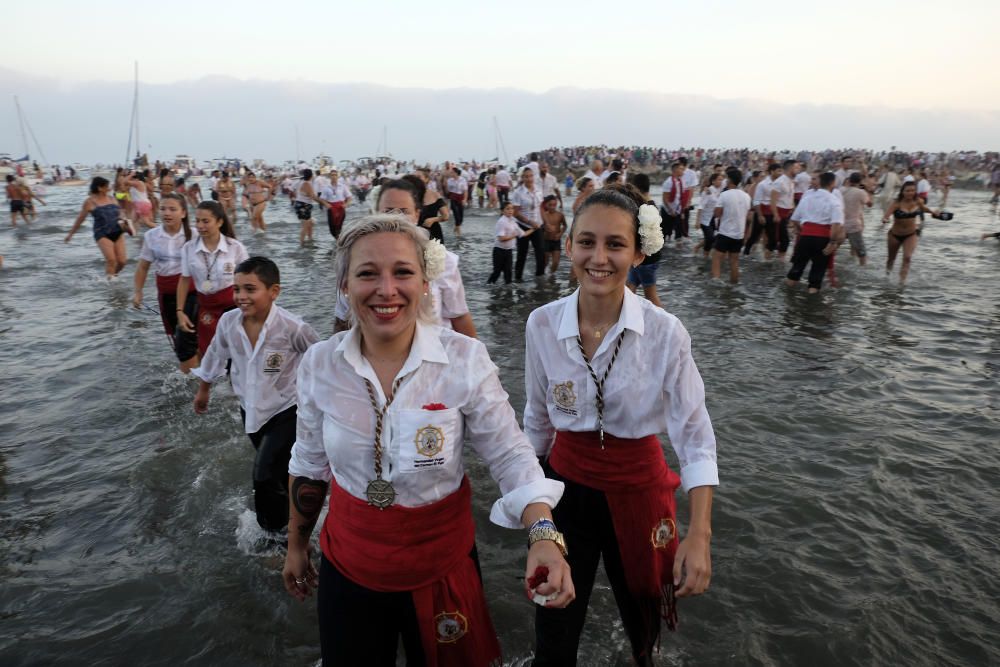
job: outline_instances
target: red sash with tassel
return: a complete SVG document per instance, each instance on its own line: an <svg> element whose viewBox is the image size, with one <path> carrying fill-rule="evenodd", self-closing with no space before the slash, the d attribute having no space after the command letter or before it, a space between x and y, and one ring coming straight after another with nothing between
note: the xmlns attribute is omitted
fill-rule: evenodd
<svg viewBox="0 0 1000 667"><path fill-rule="evenodd" d="M169 275L162 275L156 274L156 283L161 320L163 324L166 334L171 337L174 335L174 323L169 319L168 310L163 297L166 295L175 295L181 274ZM180 304L176 307L183 308L185 304Z"/></svg>
<svg viewBox="0 0 1000 667"><path fill-rule="evenodd" d="M199 355L203 357L214 336L219 320L223 313L234 308L235 304L232 285L212 294L204 294L197 291L198 311L197 334Z"/></svg>
<svg viewBox="0 0 1000 667"><path fill-rule="evenodd" d="M672 569L678 544L675 493L681 480L667 465L659 439L654 434L638 439L623 439L604 433L605 448L601 449L597 432L579 432L559 431L548 462L554 470L567 479L604 492L609 506L629 590L636 597L644 611L645 629L651 644L659 637L661 616L671 631L676 628L677 618Z"/></svg>
<svg viewBox="0 0 1000 667"><path fill-rule="evenodd" d="M381 592L410 591L414 602L427 664L432 667L487 667L501 663L500 647L489 615L482 584L470 554L474 545L475 531L471 508L471 489L467 476L456 492L430 505L414 508L396 505L380 510L349 494L330 480L330 509L321 534L321 545L324 556L346 577L367 588Z"/></svg>

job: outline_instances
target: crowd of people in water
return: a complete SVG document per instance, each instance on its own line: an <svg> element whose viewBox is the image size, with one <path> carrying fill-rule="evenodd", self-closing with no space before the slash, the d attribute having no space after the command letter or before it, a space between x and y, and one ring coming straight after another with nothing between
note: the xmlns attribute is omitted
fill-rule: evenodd
<svg viewBox="0 0 1000 667"><path fill-rule="evenodd" d="M865 210L875 207L887 232L887 271L902 254L899 280L905 281L926 217L948 220L949 162L936 159L903 167L856 153L832 156L710 152L681 155L625 150L601 158L573 149L551 150L521 159L519 169L469 163L410 168L407 173L342 174L335 168L288 173L220 170L201 180L179 176L169 169L118 170L113 179L96 177L64 241L69 242L89 217L109 277L118 276L127 264L126 238L144 232L134 276L133 305L142 307L150 274L154 275L159 314L180 369L198 378L191 400L196 413L208 411L212 385L229 377L255 457L252 476L254 510L260 527L287 550L281 578L287 593L302 601L315 590L323 664L394 665L400 641L410 665L500 665L500 646L490 618L462 453L467 444L485 461L501 492L489 513L492 523L528 533L523 592L535 605L535 665L574 665L598 565L603 561L636 664L650 665L663 626L676 627L679 600L706 592L711 578L711 505L718 474L715 437L688 331L661 306L656 278L664 244L689 245L711 264L711 276L738 282L741 260L754 253L781 266L789 286L806 277L811 293L835 276L837 249L846 243L855 262L866 263ZM526 323L523 421L519 425L488 351L478 340L451 234L460 236L468 209L493 210L492 267L486 283L521 281L531 253L536 277L555 273L566 260L574 292L533 311ZM234 229L240 215L253 233L267 233L268 208L284 200L299 220L299 244L313 243L315 221L324 222L336 245L334 335L323 341L310 324L276 304L281 292L280 269L270 258L250 255ZM29 221L27 202L38 199L12 178L7 183L13 223ZM680 465L676 473L668 467L658 435L666 433ZM675 505L678 486L687 494L689 513L682 532ZM649 160L663 161L659 196L652 195ZM318 569L309 547L324 506L330 509L320 529ZM653 390L635 392L636 377Z"/></svg>

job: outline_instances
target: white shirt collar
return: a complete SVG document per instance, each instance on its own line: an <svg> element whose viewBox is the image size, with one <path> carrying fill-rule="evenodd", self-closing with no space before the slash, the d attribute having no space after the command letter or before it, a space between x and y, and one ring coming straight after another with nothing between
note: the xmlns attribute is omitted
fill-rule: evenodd
<svg viewBox="0 0 1000 667"><path fill-rule="evenodd" d="M644 321L641 304L638 296L626 288L621 313L615 328L622 328L631 329L641 336L644 332ZM557 339L576 338L579 334L578 306L579 296L579 288L567 298L557 332Z"/></svg>
<svg viewBox="0 0 1000 667"><path fill-rule="evenodd" d="M424 361L434 363L449 364L449 359L439 337L439 327L422 323L418 320L410 352L397 377L402 377L417 369ZM368 361L363 356L360 348L361 336L359 327L356 325L349 330L336 349L360 376L374 379L374 373Z"/></svg>
<svg viewBox="0 0 1000 667"><path fill-rule="evenodd" d="M227 238L225 234L220 234L219 242L216 251L222 252L226 252L228 248ZM203 251L210 254L215 251L209 251L204 244L203 237L199 236L198 243L195 251Z"/></svg>

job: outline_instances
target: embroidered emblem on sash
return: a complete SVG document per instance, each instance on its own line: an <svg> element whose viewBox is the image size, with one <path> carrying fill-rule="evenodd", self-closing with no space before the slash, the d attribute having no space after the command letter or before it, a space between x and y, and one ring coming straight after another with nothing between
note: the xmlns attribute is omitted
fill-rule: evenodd
<svg viewBox="0 0 1000 667"><path fill-rule="evenodd" d="M205 312L201 315L200 322L206 325L211 325L213 321L212 315L208 312Z"/></svg>
<svg viewBox="0 0 1000 667"><path fill-rule="evenodd" d="M672 542L676 534L676 528L674 520L670 518L662 518L652 530L651 539L652 544L655 549L666 549Z"/></svg>
<svg viewBox="0 0 1000 667"><path fill-rule="evenodd" d="M439 613L435 618L435 626L438 643L454 643L463 637L466 633L468 629L468 622L466 617L457 611L449 613L445 612Z"/></svg>
<svg viewBox="0 0 1000 667"><path fill-rule="evenodd" d="M443 430L435 426L429 425L418 430L415 437L415 444L417 452L423 456L431 459L442 451L445 441Z"/></svg>
<svg viewBox="0 0 1000 667"><path fill-rule="evenodd" d="M552 392L556 409L564 413L574 416L578 416L578 412L575 408L575 404L577 397L573 389L573 381L569 381L554 385Z"/></svg>
<svg viewBox="0 0 1000 667"><path fill-rule="evenodd" d="M280 372L283 361L283 355L278 352L274 352L266 356L264 367L264 373L276 373Z"/></svg>

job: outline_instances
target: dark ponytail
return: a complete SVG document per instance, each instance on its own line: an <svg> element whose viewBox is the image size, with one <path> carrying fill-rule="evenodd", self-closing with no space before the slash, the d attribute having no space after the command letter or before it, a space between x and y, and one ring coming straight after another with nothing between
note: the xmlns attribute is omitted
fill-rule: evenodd
<svg viewBox="0 0 1000 667"><path fill-rule="evenodd" d="M223 235L235 239L236 237L233 226L228 217L222 204L213 200L205 200L197 205L197 209L209 211L217 220L221 220L222 224L220 230Z"/></svg>

